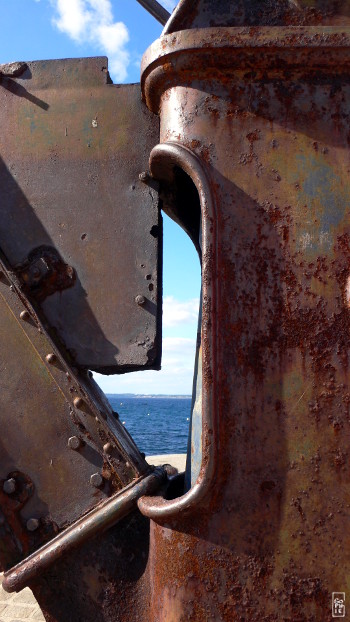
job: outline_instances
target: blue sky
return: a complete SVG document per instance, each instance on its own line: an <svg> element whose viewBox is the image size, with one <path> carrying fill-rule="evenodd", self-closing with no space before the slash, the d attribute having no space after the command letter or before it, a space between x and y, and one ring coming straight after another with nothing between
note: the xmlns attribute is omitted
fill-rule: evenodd
<svg viewBox="0 0 350 622"><path fill-rule="evenodd" d="M144 50L161 35L162 26L141 7L136 0L0 0L1 18L0 63L74 57L107 55L113 82L138 82L140 77L140 63ZM105 392L113 393L144 393L191 394L200 282L199 262L192 243L177 225L164 215L164 268L163 363L161 372L148 371L109 377L93 374ZM162 0L161 4L170 11L176 6L176 0Z"/></svg>

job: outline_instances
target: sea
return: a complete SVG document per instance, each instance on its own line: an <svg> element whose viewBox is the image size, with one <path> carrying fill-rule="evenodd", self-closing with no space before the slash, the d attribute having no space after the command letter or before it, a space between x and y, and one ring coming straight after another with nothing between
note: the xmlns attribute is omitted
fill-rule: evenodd
<svg viewBox="0 0 350 622"><path fill-rule="evenodd" d="M125 426L138 446L139 450L147 455L168 454L186 453L191 407L191 396L159 396L124 394L107 394L108 399L114 411L118 413L121 421Z"/></svg>

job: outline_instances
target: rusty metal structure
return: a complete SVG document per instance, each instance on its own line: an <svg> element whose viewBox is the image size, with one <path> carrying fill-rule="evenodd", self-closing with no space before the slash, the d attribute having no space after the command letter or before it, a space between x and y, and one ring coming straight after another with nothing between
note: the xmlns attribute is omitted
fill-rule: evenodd
<svg viewBox="0 0 350 622"><path fill-rule="evenodd" d="M350 515L349 456L350 221L349 217L350 1L343 0L180 0L161 36L144 54L140 87L112 85L105 58L14 64L0 68L1 135L0 144L0 341L1 345L0 564L5 573L4 586L9 592L30 585L48 622L326 622L332 620L332 592L347 592L350 564L347 530ZM88 372L121 373L144 368L159 369L161 352L161 253L162 231L160 207L188 232L202 260L202 301L186 474L149 466ZM154 2L143 0L160 20L166 21Z"/></svg>

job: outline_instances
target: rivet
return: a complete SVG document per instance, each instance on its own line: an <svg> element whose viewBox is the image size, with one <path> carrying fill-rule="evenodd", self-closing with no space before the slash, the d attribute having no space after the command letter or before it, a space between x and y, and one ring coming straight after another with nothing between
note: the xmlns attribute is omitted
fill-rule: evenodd
<svg viewBox="0 0 350 622"><path fill-rule="evenodd" d="M28 320L30 316L29 312L27 310L23 310L20 314L20 319L22 319L24 321Z"/></svg>
<svg viewBox="0 0 350 622"><path fill-rule="evenodd" d="M113 446L110 442L108 442L103 446L103 450L106 454L110 454L112 452Z"/></svg>
<svg viewBox="0 0 350 622"><path fill-rule="evenodd" d="M13 291L14 291L14 286L12 285L10 285L10 290Z"/></svg>
<svg viewBox="0 0 350 622"><path fill-rule="evenodd" d="M99 487L103 484L103 480L102 476L98 473L95 473L91 475L90 480L91 485L98 488Z"/></svg>
<svg viewBox="0 0 350 622"><path fill-rule="evenodd" d="M145 183L150 179L150 174L144 171L139 174L139 180Z"/></svg>
<svg viewBox="0 0 350 622"><path fill-rule="evenodd" d="M56 360L56 355L53 353L48 353L45 358L46 360L49 364L53 364Z"/></svg>
<svg viewBox="0 0 350 622"><path fill-rule="evenodd" d="M26 524L27 530L32 532L38 529L39 525L39 520L35 518L32 518L28 520Z"/></svg>
<svg viewBox="0 0 350 622"><path fill-rule="evenodd" d="M73 436L68 439L68 447L73 450L77 450L80 448L81 444L81 442L80 438L76 436Z"/></svg>
<svg viewBox="0 0 350 622"><path fill-rule="evenodd" d="M80 397L75 397L73 401L74 406L77 408L81 408L83 406L84 402L82 398Z"/></svg>
<svg viewBox="0 0 350 622"><path fill-rule="evenodd" d="M135 301L139 306L143 306L144 305L146 301L145 297L141 295L137 295L135 299Z"/></svg>
<svg viewBox="0 0 350 622"><path fill-rule="evenodd" d="M3 491L7 494L11 494L15 492L16 488L16 480L13 478L9 478L11 479L6 480L3 485Z"/></svg>

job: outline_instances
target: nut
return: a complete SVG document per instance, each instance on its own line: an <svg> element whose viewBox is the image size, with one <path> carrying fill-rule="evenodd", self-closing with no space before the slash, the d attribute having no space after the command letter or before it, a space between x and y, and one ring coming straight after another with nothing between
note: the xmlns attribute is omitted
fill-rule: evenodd
<svg viewBox="0 0 350 622"><path fill-rule="evenodd" d="M97 488L103 485L103 480L102 476L98 473L95 473L91 475L90 480L91 485L92 485Z"/></svg>
<svg viewBox="0 0 350 622"><path fill-rule="evenodd" d="M103 450L106 454L110 454L112 451L113 447L112 443L108 442L103 446Z"/></svg>
<svg viewBox="0 0 350 622"><path fill-rule="evenodd" d="M68 447L73 450L77 450L80 448L81 444L81 442L80 438L76 436L73 436L68 439Z"/></svg>
<svg viewBox="0 0 350 622"><path fill-rule="evenodd" d="M144 171L139 174L139 180L145 183L150 179L150 174Z"/></svg>
<svg viewBox="0 0 350 622"><path fill-rule="evenodd" d="M45 358L48 363L53 365L56 360L56 355L53 353L48 353Z"/></svg>
<svg viewBox="0 0 350 622"><path fill-rule="evenodd" d="M11 479L6 480L3 485L3 491L7 494L11 494L15 492L16 488L16 480L13 478L9 478Z"/></svg>
<svg viewBox="0 0 350 622"><path fill-rule="evenodd" d="M84 402L82 398L80 397L75 397L73 401L74 406L77 408L81 408L83 406Z"/></svg>
<svg viewBox="0 0 350 622"><path fill-rule="evenodd" d="M24 321L28 320L30 316L30 315L28 311L29 310L23 310L20 314L20 319L22 319Z"/></svg>
<svg viewBox="0 0 350 622"><path fill-rule="evenodd" d="M135 301L139 306L143 306L145 304L146 300L144 296L142 295L137 295L135 299Z"/></svg>
<svg viewBox="0 0 350 622"><path fill-rule="evenodd" d="M39 525L39 520L35 518L30 518L27 522L26 524L27 530L32 532L38 529Z"/></svg>

